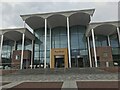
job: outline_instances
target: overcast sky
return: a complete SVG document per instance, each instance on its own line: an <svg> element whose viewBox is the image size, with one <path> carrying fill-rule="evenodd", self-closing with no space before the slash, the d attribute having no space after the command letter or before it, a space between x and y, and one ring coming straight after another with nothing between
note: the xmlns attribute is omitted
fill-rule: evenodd
<svg viewBox="0 0 120 90"><path fill-rule="evenodd" d="M46 12L61 11L76 10L89 9L93 9L94 7L95 11L94 16L92 18L92 22L97 22L101 21L99 22L110 21L114 21L118 20L118 2L71 2L73 1L67 2L56 2L52 1L50 2L4 2L0 3L0 9L1 13L0 16L2 20L0 20L0 28L10 28L19 27L23 27L23 22L20 16L22 13L22 15L25 14L37 13ZM96 0L92 0L94 1Z"/></svg>

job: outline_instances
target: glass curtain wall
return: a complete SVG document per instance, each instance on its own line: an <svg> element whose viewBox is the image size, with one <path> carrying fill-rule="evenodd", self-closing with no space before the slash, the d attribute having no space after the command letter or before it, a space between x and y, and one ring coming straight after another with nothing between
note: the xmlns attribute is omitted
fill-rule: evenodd
<svg viewBox="0 0 120 90"><path fill-rule="evenodd" d="M9 40L7 40L3 42L2 56L2 63L5 68L6 65L10 67L11 65L12 55L12 51L14 47L13 48L13 44L14 46L13 41Z"/></svg>
<svg viewBox="0 0 120 90"><path fill-rule="evenodd" d="M26 39L25 42L25 50L29 50L32 51L32 40L28 39Z"/></svg>
<svg viewBox="0 0 120 90"><path fill-rule="evenodd" d="M55 27L57 28L53 28L51 31L51 35L52 43L51 41L52 47L53 48L67 48L67 32L66 27Z"/></svg>
<svg viewBox="0 0 120 90"><path fill-rule="evenodd" d="M15 49L20 50L22 50L22 40L20 40L16 42L17 44L17 48Z"/></svg>
<svg viewBox="0 0 120 90"><path fill-rule="evenodd" d="M103 47L108 46L107 37L108 36L100 35L95 35L95 43L96 47Z"/></svg>
<svg viewBox="0 0 120 90"><path fill-rule="evenodd" d="M96 47L103 47L108 46L107 36L101 35L97 35L99 34L95 35L95 43ZM93 47L92 35L90 38L90 45L92 49Z"/></svg>
<svg viewBox="0 0 120 90"><path fill-rule="evenodd" d="M70 37L71 51L71 57L72 67L85 67L89 66L88 54L87 45L87 41L85 35L86 30L86 26L74 26L70 27Z"/></svg>
<svg viewBox="0 0 120 90"><path fill-rule="evenodd" d="M116 34L110 35L110 39L112 50L113 62L114 66L118 66L119 65L120 67L120 49L118 41L118 37L117 32Z"/></svg>
<svg viewBox="0 0 120 90"><path fill-rule="evenodd" d="M38 64L42 65L40 64L44 65L44 52L45 38L45 29L44 28L40 28L35 30L35 35L37 38L36 37L35 42L34 55L34 64ZM47 61L47 65L49 68L50 60L50 31L51 30L47 29L47 56L46 57Z"/></svg>
<svg viewBox="0 0 120 90"><path fill-rule="evenodd" d="M32 48L32 43L31 45L32 41L30 39L26 39L25 37L24 50L30 50L31 52ZM17 48L15 49L20 50L22 50L22 40L21 40L17 41L16 45L17 43Z"/></svg>

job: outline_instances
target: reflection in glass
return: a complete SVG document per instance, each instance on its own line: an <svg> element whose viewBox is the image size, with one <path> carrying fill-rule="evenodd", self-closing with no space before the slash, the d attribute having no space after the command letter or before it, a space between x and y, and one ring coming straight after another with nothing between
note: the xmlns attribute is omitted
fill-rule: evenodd
<svg viewBox="0 0 120 90"><path fill-rule="evenodd" d="M70 29L70 36L71 50L71 57L72 67L86 67L90 65L87 63L89 63L88 58L87 43L85 35L86 30L86 26L72 26Z"/></svg>
<svg viewBox="0 0 120 90"><path fill-rule="evenodd" d="M67 48L67 32L66 27L57 27L55 28L54 28L51 30L52 34L52 43L51 41L52 45L52 48Z"/></svg>

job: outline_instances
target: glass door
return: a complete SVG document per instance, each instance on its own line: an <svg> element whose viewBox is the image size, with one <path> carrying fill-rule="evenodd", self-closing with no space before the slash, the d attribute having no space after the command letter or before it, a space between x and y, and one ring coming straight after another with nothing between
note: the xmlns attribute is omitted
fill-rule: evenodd
<svg viewBox="0 0 120 90"><path fill-rule="evenodd" d="M55 68L63 68L64 66L64 56L62 55L60 56L55 56L55 62L54 65L55 63Z"/></svg>
<svg viewBox="0 0 120 90"><path fill-rule="evenodd" d="M81 57L79 58L77 58L78 65L76 66L80 67L84 67L84 65L83 58Z"/></svg>

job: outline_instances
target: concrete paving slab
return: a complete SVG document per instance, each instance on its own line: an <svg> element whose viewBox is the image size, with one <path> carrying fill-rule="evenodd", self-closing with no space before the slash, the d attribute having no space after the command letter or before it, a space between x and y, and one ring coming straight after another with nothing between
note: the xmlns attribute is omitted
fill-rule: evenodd
<svg viewBox="0 0 120 90"><path fill-rule="evenodd" d="M77 86L76 81L64 81L63 85L61 90L71 89L74 90L78 90Z"/></svg>

